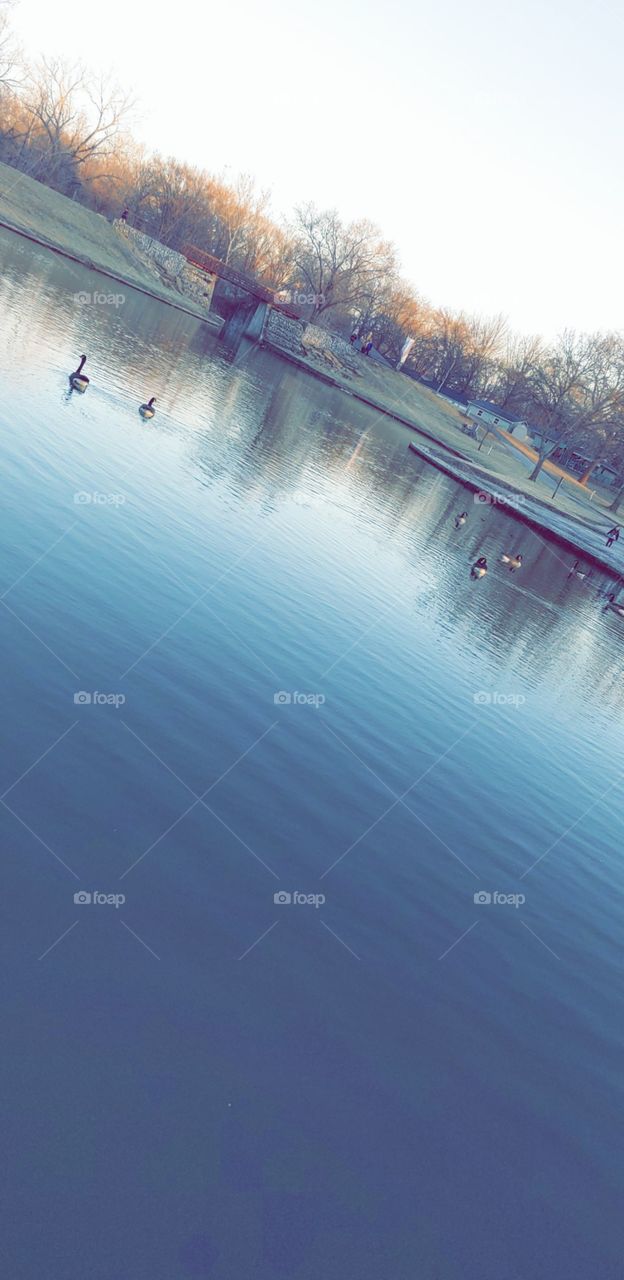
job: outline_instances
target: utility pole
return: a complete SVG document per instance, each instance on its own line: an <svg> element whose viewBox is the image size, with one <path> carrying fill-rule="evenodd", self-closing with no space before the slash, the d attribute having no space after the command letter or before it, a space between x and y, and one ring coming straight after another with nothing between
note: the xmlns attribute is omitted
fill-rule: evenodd
<svg viewBox="0 0 624 1280"><path fill-rule="evenodd" d="M452 362L437 389L438 393L439 393L446 382L456 363L458 357L455 357Z"/></svg>

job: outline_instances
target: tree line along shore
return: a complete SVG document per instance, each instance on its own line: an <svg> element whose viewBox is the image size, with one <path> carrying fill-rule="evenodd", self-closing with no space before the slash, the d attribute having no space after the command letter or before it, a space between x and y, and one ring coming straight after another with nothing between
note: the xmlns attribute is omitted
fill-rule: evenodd
<svg viewBox="0 0 624 1280"><path fill-rule="evenodd" d="M564 333L548 344L539 335L513 335L504 316L482 317L438 307L402 276L396 249L366 217L347 222L335 211L304 202L286 219L273 216L269 194L248 174L229 181L222 175L147 151L132 139L131 128L134 106L130 93L110 79L92 73L71 57L25 60L12 35L9 7L0 11L0 161L111 221L124 209L131 224L175 250L194 243L271 288L301 299L305 318L347 336L355 329L366 334L391 364L396 364L407 338L413 342L404 366L405 373L466 400L484 398L531 424L541 435L535 478L552 449L578 450L591 462L608 464L617 473L616 496L624 492L624 342L620 333Z"/></svg>

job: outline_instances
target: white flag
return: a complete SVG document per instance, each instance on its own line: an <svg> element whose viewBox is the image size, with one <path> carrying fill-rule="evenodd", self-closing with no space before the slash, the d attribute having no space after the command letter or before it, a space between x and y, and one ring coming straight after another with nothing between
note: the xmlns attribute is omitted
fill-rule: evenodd
<svg viewBox="0 0 624 1280"><path fill-rule="evenodd" d="M406 339L401 350L400 358L396 366L397 370L401 368L415 343L415 338L411 337Z"/></svg>

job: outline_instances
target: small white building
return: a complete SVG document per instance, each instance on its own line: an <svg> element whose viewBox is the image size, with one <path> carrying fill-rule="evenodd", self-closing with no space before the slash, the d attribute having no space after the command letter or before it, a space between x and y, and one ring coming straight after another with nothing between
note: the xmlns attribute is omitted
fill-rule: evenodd
<svg viewBox="0 0 624 1280"><path fill-rule="evenodd" d="M514 434L519 440L525 440L528 435L527 423L508 411L491 402L483 400L472 400L468 402L467 412L471 418L485 427L495 426Z"/></svg>

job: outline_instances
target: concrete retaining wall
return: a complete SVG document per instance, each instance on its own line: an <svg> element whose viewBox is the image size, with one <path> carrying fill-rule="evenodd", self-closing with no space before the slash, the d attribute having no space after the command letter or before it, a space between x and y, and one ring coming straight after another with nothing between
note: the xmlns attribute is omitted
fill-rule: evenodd
<svg viewBox="0 0 624 1280"><path fill-rule="evenodd" d="M312 324L306 324L303 340L304 345L315 347L322 350L330 351L340 358L353 360L353 349L348 341L339 335Z"/></svg>
<svg viewBox="0 0 624 1280"><path fill-rule="evenodd" d="M124 221L117 219L114 223L115 229L126 238L135 252L148 264L154 264L174 280L181 293L208 309L210 305L217 278L188 263L184 255L172 249L153 238L131 227Z"/></svg>
<svg viewBox="0 0 624 1280"><path fill-rule="evenodd" d="M210 307L214 290L218 277L214 275L210 275L198 268L191 265L183 259L184 265L177 280L185 295L190 297L207 308Z"/></svg>
<svg viewBox="0 0 624 1280"><path fill-rule="evenodd" d="M265 330L266 339L287 350L300 353L305 326L303 322L290 317L281 312L270 309Z"/></svg>
<svg viewBox="0 0 624 1280"><path fill-rule="evenodd" d="M352 365L356 362L353 349L348 341L340 336L318 326L291 318L276 310L270 310L266 331L266 339L291 351L301 353L301 346L331 353L340 359Z"/></svg>
<svg viewBox="0 0 624 1280"><path fill-rule="evenodd" d="M178 276L186 265L186 260L181 254L142 232L138 231L120 219L114 221L114 228L125 236L135 250L143 257L156 263L165 270L174 278Z"/></svg>

